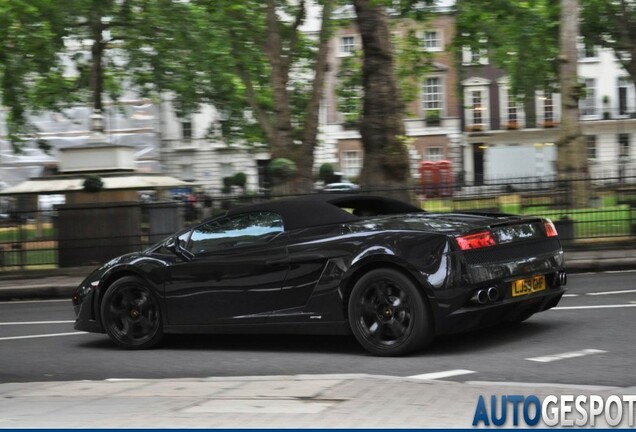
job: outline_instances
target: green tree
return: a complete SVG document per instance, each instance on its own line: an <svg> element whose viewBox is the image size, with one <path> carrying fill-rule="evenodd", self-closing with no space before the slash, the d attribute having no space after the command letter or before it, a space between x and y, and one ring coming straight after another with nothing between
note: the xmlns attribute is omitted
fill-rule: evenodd
<svg viewBox="0 0 636 432"><path fill-rule="evenodd" d="M284 157L293 160L298 168L296 180L292 189L296 192L310 192L313 188L313 154L317 141L319 107L327 65L327 55L332 24L331 15L336 0L321 0L322 24L317 36L311 38L301 32L301 27L306 20L307 6L306 1L266 0L195 0L196 4L206 10L208 26L214 30L214 37L226 42L223 62L208 62L204 70L209 79L224 73L235 90L234 97L227 93L210 98L211 102L224 108L228 114L228 123L233 128L226 128L223 132L230 134L232 129L241 130L252 125L251 141L268 143L272 159Z"/></svg>
<svg viewBox="0 0 636 432"><path fill-rule="evenodd" d="M620 62L630 76L632 81L636 83L636 31L636 3L630 0L617 0L613 1L603 0L581 0L581 16L582 20L581 31L587 44L598 45L612 49Z"/></svg>
<svg viewBox="0 0 636 432"><path fill-rule="evenodd" d="M329 163L324 163L320 166L319 170L318 177L324 184L331 183L335 173L335 169L333 164Z"/></svg>
<svg viewBox="0 0 636 432"><path fill-rule="evenodd" d="M567 180L571 190L573 204L578 207L588 207L591 196L590 192L586 142L581 131L579 105L579 100L581 93L581 87L577 75L577 62L578 58L577 39L579 32L579 0L561 0L560 21L560 42L559 70L561 97L561 116L560 137L557 143L557 172L560 179Z"/></svg>
<svg viewBox="0 0 636 432"><path fill-rule="evenodd" d="M200 87L208 84L196 78L193 54L206 51L200 49L198 34L189 30L204 28L201 15L186 2L163 0L152 2L141 0L65 0L63 4L49 0L0 0L0 26L7 31L0 32L0 89L2 105L8 107L8 130L14 146L19 150L23 134L33 128L28 123L28 113L44 110L61 111L65 108L81 104L91 106L94 111L102 112L105 96L116 102L121 96L124 88L137 90L141 96L159 96L160 92L170 91L176 95L176 106L180 111L191 110L201 100Z"/></svg>
<svg viewBox="0 0 636 432"><path fill-rule="evenodd" d="M577 76L577 56L576 43L579 32L578 25L579 7L578 0L537 0L531 1L499 0L484 2L477 0L458 0L458 35L455 41L457 49L468 46L473 50L488 49L488 55L492 62L506 71L510 77L511 91L522 101L532 101L538 90L561 93L561 117L560 136L557 142L557 174L559 179L567 180L572 189L573 203L582 208L589 204L588 169L584 143L580 128L579 103L581 88Z"/></svg>
<svg viewBox="0 0 636 432"><path fill-rule="evenodd" d="M552 0L519 1L513 0L494 0L490 2L475 0L458 0L456 4L457 12L457 33L454 43L459 53L466 46L476 52L487 50L490 61L508 73L512 92L523 100L532 100L537 90L553 90L558 86L559 64L559 3Z"/></svg>
<svg viewBox="0 0 636 432"><path fill-rule="evenodd" d="M406 187L409 183L410 173L407 142L403 123L404 106L397 75L395 49L392 42L387 6L391 6L398 16L423 18L427 13L431 1L418 2L405 0L393 1L353 0L356 16L356 21L362 41L363 58L362 73L362 87L364 92L362 114L360 121L360 130L364 152L364 162L359 181L363 188L372 188L389 189L391 195L410 201L411 196Z"/></svg>
<svg viewBox="0 0 636 432"><path fill-rule="evenodd" d="M426 21L421 22L399 16L388 21L393 35L391 40L395 54L396 77L403 110L407 115L411 114L404 111L405 107L419 97L421 89L421 83L424 76L432 70L433 62L433 54L427 51L423 51L421 38L417 36L417 31L425 27ZM363 51L357 50L351 55L342 59L337 74L338 82L336 92L338 111L343 114L345 122L349 124L357 124L362 114L363 87L362 78Z"/></svg>
<svg viewBox="0 0 636 432"><path fill-rule="evenodd" d="M294 177L297 173L297 168L296 164L292 160L285 158L277 158L272 160L269 166L269 170L273 180L276 185L281 185L286 183Z"/></svg>

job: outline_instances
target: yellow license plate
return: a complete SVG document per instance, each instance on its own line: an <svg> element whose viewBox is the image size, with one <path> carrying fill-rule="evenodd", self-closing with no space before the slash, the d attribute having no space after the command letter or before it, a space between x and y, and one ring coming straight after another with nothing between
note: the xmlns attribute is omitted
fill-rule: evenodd
<svg viewBox="0 0 636 432"><path fill-rule="evenodd" d="M531 278L526 279L522 279L512 282L512 296L515 297L525 295L544 290L546 289L545 276L541 275L539 276L535 276Z"/></svg>

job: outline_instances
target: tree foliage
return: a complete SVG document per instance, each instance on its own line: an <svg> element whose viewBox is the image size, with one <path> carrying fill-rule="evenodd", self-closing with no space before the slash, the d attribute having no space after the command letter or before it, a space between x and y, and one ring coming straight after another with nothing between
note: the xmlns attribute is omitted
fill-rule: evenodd
<svg viewBox="0 0 636 432"><path fill-rule="evenodd" d="M162 0L151 2L143 0L66 0L63 5L51 0L0 0L0 27L7 30L0 33L0 89L2 105L8 107L7 124L12 141L19 146L21 135L34 129L28 122L28 113L46 110L59 112L70 106L85 105L102 110L104 96L116 103L126 89L136 90L142 96L158 96L161 92L170 91L177 95L177 108L181 110L193 109L201 98L201 93L208 85L195 77L194 54L205 55L195 29L205 28L200 15L185 2Z"/></svg>
<svg viewBox="0 0 636 432"><path fill-rule="evenodd" d="M281 184L287 182L297 174L297 167L294 161L286 158L277 158L272 160L269 166L269 170L273 180L275 184Z"/></svg>
<svg viewBox="0 0 636 432"><path fill-rule="evenodd" d="M588 171L585 146L580 127L579 102L581 87L577 77L577 44L579 33L579 0L534 0L530 1L500 0L485 2L474 0L458 0L458 37L456 41L457 48L469 47L473 50L487 49L490 61L507 72L510 79L511 92L527 102L534 100L537 90L561 93L561 121L559 137L557 143L557 174L560 179L570 180L574 205L585 207L589 202Z"/></svg>
<svg viewBox="0 0 636 432"><path fill-rule="evenodd" d="M319 168L318 176L319 180L323 181L326 184L332 182L335 172L335 168L333 164L329 163L323 163Z"/></svg>
<svg viewBox="0 0 636 432"><path fill-rule="evenodd" d="M395 53L395 69L402 108L407 115L413 114L405 110L409 103L415 101L420 95L422 79L432 70L433 62L433 56L431 52L422 50L422 39L417 33L426 28L427 20L417 22L396 15L389 22L393 36L391 40ZM364 58L362 50L356 50L353 54L342 59L337 73L338 81L336 92L338 111L343 114L345 122L349 124L357 124L362 114L362 102L363 98L362 81L362 67Z"/></svg>
<svg viewBox="0 0 636 432"><path fill-rule="evenodd" d="M619 60L631 77L632 81L636 82L636 31L636 2L629 0L617 0L613 1L603 0L581 0L582 12L581 11L582 23L581 30L587 44L598 45L612 49Z"/></svg>
<svg viewBox="0 0 636 432"><path fill-rule="evenodd" d="M536 90L553 90L558 83L559 53L559 2L552 0L517 1L513 0L495 0L488 2L476 0L457 0L457 36L454 42L456 50L461 51L465 46L476 52L487 51L489 60L509 73L511 91L522 99L533 99Z"/></svg>
<svg viewBox="0 0 636 432"><path fill-rule="evenodd" d="M254 135L241 137L269 144L272 158L287 157L296 163L300 180L298 184L299 191L310 191L313 187L313 152L317 143L318 111L326 69L328 43L331 32L331 12L335 4L335 0L323 0L319 2L323 18L321 27L317 35L306 35L301 30L307 15L307 1L269 0L265 1L249 0L192 0L207 13L208 24L214 31L214 37L225 42L222 62L209 62L204 73L213 76L225 74L234 91L214 98L213 103L222 107L227 116L224 132L230 140L233 132L245 130L245 126L252 123Z"/></svg>

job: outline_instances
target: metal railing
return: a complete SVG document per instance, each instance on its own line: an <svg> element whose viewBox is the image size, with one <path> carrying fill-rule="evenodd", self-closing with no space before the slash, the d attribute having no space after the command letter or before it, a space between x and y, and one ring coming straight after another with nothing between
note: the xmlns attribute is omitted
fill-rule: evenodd
<svg viewBox="0 0 636 432"><path fill-rule="evenodd" d="M195 223L205 217L222 212L230 208L281 197L266 194L214 196L205 208L202 201L194 207L184 203L127 203L126 215L122 216L121 204L99 204L98 214L93 206L84 208L74 206L72 216L64 216L64 205L52 211L15 210L0 217L0 270L55 268L59 266L98 264L122 253L144 249L181 228ZM416 185L411 188L411 195L426 210L432 212L496 212L550 217L555 222L565 245L581 244L590 247L602 242L609 244L624 240L633 244L636 239L636 175L620 177L606 177L565 181L554 179L534 178L491 180L478 185L464 183ZM574 182L586 182L592 197L588 206L575 208L570 197ZM392 195L395 191L379 189L356 192ZM113 224L114 215L122 219L109 231L99 225ZM167 205L171 214L152 212L163 205ZM87 234L83 228L90 223L94 226L93 234ZM88 217L80 215L92 211Z"/></svg>

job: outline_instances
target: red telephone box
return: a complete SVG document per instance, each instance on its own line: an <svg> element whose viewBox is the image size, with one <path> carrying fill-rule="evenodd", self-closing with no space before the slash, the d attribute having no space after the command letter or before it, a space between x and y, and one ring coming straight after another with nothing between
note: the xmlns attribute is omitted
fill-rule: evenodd
<svg viewBox="0 0 636 432"><path fill-rule="evenodd" d="M453 186L454 182L453 180L452 165L450 161L446 160L436 161L436 163L439 179L439 194L444 197L452 196L453 192Z"/></svg>
<svg viewBox="0 0 636 432"><path fill-rule="evenodd" d="M437 196L438 192L439 180L439 168L435 162L429 161L422 161L419 168L420 176L420 182L422 193L428 197L432 197Z"/></svg>

